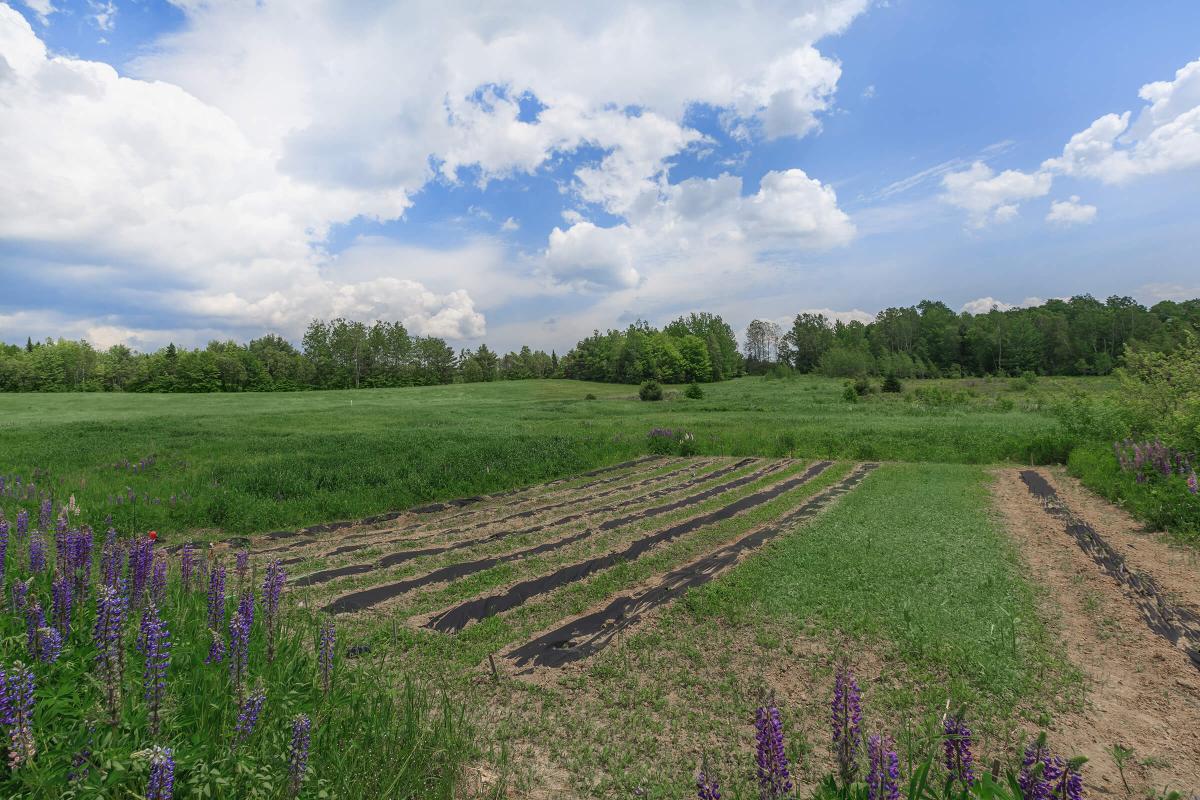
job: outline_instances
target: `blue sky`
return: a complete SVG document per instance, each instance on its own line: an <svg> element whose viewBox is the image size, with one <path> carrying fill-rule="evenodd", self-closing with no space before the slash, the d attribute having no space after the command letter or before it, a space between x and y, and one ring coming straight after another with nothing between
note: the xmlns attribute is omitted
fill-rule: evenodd
<svg viewBox="0 0 1200 800"><path fill-rule="evenodd" d="M683 3L621 4L576 13L530 3L483 11L464 5L375 4L36 0L0 6L0 183L16 188L0 201L0 339L80 335L104 347L121 340L142 348L275 331L295 339L312 316L400 319L415 332L509 349L525 343L563 351L585 333L643 318L659 324L689 310L715 310L739 330L754 317L784 320L803 310L865 320L884 307L935 298L971 310L1081 293L1132 295L1145 303L1200 295L1193 225L1200 203L1200 4L966 3L943 0L816 0L763 4L752 13Z"/></svg>

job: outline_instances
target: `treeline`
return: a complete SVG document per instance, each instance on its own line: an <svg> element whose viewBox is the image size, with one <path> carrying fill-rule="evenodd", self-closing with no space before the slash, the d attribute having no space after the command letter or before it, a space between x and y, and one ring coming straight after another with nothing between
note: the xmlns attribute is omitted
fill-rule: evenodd
<svg viewBox="0 0 1200 800"><path fill-rule="evenodd" d="M443 339L410 335L401 323L376 322L371 325L343 319L328 321L314 320L307 328L299 349L287 340L272 333L242 345L232 341L214 341L199 349L178 348L173 344L151 353L138 353L121 344L99 351L86 342L61 339L38 343L28 340L25 346L0 345L0 391L51 391L205 392L272 391L390 387L548 377L559 375L558 356L524 347L500 357L482 344L477 350L464 349L456 353Z"/></svg>
<svg viewBox="0 0 1200 800"><path fill-rule="evenodd" d="M831 321L819 314L799 314L789 329L757 319L746 328L745 369L755 375L782 368L837 377L865 375L893 375L897 377L955 377L965 375L1016 375L1026 373L1049 375L1107 375L1117 366L1128 344L1156 352L1171 352L1184 341L1188 331L1200 331L1200 300L1165 301L1148 308L1127 297L1110 297L1103 303L1086 294L1066 300L1051 300L1039 306L976 314L954 312L942 302L924 301L915 306L884 309L870 323Z"/></svg>
<svg viewBox="0 0 1200 800"><path fill-rule="evenodd" d="M624 330L597 331L577 344L562 360L563 377L583 380L636 384L648 380L672 383L721 381L743 374L743 362L733 330L718 316L707 313L694 313L671 322L660 331L640 320Z"/></svg>

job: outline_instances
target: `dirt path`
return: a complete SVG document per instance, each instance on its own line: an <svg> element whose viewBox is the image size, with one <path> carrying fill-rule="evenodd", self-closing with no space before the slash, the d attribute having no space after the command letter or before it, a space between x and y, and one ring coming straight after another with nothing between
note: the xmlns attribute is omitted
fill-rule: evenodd
<svg viewBox="0 0 1200 800"><path fill-rule="evenodd" d="M1079 713L1056 715L1050 730L1052 742L1062 751L1090 758L1084 774L1093 797L1143 797L1168 788L1190 794L1200 789L1200 674L1186 653L1148 626L1138 596L1101 568L1068 531L1063 519L1049 513L1015 470L998 470L993 491L997 506L1030 569L1031 582L1044 588L1043 609L1068 658L1083 672L1089 691L1085 709ZM1060 500L1082 522L1129 556L1129 567L1172 592L1178 589L1180 605L1186 606L1195 589L1196 570L1188 582L1178 553L1143 533L1111 506L1045 471L1038 471L1060 493ZM1118 746L1134 752L1124 760L1124 782L1112 751Z"/></svg>

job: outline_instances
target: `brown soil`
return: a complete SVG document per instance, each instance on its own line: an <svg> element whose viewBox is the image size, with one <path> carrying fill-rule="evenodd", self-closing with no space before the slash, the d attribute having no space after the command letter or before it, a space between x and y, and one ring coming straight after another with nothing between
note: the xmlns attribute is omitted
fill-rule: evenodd
<svg viewBox="0 0 1200 800"><path fill-rule="evenodd" d="M1063 523L1049 515L1020 479L1017 469L998 470L993 490L995 501L1029 568L1031 582L1044 588L1042 607L1049 624L1070 661L1083 672L1089 693L1083 711L1057 715L1049 732L1052 745L1063 752L1088 756L1084 779L1091 795L1097 797L1141 796L1168 788L1190 793L1200 787L1200 670L1195 669L1185 654L1148 628L1137 608L1118 582L1105 574L1065 531ZM1055 486L1065 504L1129 559L1129 567L1150 576L1182 602L1195 601L1197 569L1189 567L1187 557L1147 534L1123 513L1058 475L1045 474ZM1127 791L1112 752L1116 745L1133 751L1123 768Z"/></svg>

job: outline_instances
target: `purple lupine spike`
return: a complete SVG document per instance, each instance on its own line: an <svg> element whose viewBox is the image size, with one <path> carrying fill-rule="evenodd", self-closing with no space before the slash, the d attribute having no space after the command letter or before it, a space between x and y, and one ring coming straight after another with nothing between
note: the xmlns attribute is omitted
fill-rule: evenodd
<svg viewBox="0 0 1200 800"><path fill-rule="evenodd" d="M110 587L115 587L120 579L124 556L123 548L114 528L109 528L106 536L101 555L101 566L103 585Z"/></svg>
<svg viewBox="0 0 1200 800"><path fill-rule="evenodd" d="M772 800L783 797L791 791L792 787L788 762L784 747L784 738L780 713L772 698L768 698L758 709L756 715L756 752L757 774L761 799Z"/></svg>
<svg viewBox="0 0 1200 800"><path fill-rule="evenodd" d="M67 570L74 580L75 593L81 596L85 593L90 582L92 563L92 554L94 539L91 527L84 526L81 530L72 533L68 539L68 555Z"/></svg>
<svg viewBox="0 0 1200 800"><path fill-rule="evenodd" d="M32 578L22 581L16 581L12 586L12 599L14 612L19 613L23 613L27 606Z"/></svg>
<svg viewBox="0 0 1200 800"><path fill-rule="evenodd" d="M1196 472L1192 471L1188 476L1187 483L1188 490L1190 494L1195 495L1200 491L1200 483L1198 480Z"/></svg>
<svg viewBox="0 0 1200 800"><path fill-rule="evenodd" d="M249 644L250 628L249 621L240 611L235 613L230 622L229 666L231 678L240 703L244 698L244 690L248 669Z"/></svg>
<svg viewBox="0 0 1200 800"><path fill-rule="evenodd" d="M832 703L833 748L843 783L849 785L857 769L856 757L861 740L861 700L859 688L852 673L846 665L840 665L835 675L834 697Z"/></svg>
<svg viewBox="0 0 1200 800"><path fill-rule="evenodd" d="M255 597L252 589L244 590L239 598L236 614L237 613L243 616L247 630L252 629L255 613Z"/></svg>
<svg viewBox="0 0 1200 800"><path fill-rule="evenodd" d="M243 742L253 734L262 710L266 700L266 691L260 687L250 694L241 705L238 718L235 727L235 746Z"/></svg>
<svg viewBox="0 0 1200 800"><path fill-rule="evenodd" d="M29 522L30 516L27 510L22 509L18 511L16 522L16 531L18 539L22 539L28 532L29 528Z"/></svg>
<svg viewBox="0 0 1200 800"><path fill-rule="evenodd" d="M869 767L867 783L869 800L899 800L899 760L894 748L894 742L890 736L875 734L868 738L868 751Z"/></svg>
<svg viewBox="0 0 1200 800"><path fill-rule="evenodd" d="M38 601L35 599L26 606L25 613L27 640L27 648L32 658L37 658L37 649L38 645L37 632L39 628L45 627L46 623L45 615L42 607Z"/></svg>
<svg viewBox="0 0 1200 800"><path fill-rule="evenodd" d="M334 672L336 652L336 629L333 620L326 620L321 625L319 634L318 657L323 694L328 695L331 689Z"/></svg>
<svg viewBox="0 0 1200 800"><path fill-rule="evenodd" d="M147 605L143 618L141 634L145 658L143 674L143 692L149 711L151 736L156 736L159 731L159 714L166 689L166 674L170 659L170 650L171 644L168 628L159 615L156 607L152 603Z"/></svg>
<svg viewBox="0 0 1200 800"><path fill-rule="evenodd" d="M1046 746L1046 737L1044 733L1026 747L1018 782L1024 800L1050 800L1050 784L1056 777L1056 768L1053 755Z"/></svg>
<svg viewBox="0 0 1200 800"><path fill-rule="evenodd" d="M35 703L35 680L32 672L18 661L10 671L0 673L0 682L3 688L0 692L0 717L8 728L9 740L9 763L11 768L15 769L30 762L36 754L36 750L32 727L32 720Z"/></svg>
<svg viewBox="0 0 1200 800"><path fill-rule="evenodd" d="M212 567L209 578L207 614L207 623L209 628L215 630L223 630L225 613L225 585L226 571L223 565L217 564Z"/></svg>
<svg viewBox="0 0 1200 800"><path fill-rule="evenodd" d="M267 567L262 588L263 598L264 619L267 635L267 654L268 662L274 661L276 638L280 620L279 610L284 584L286 580L286 573L278 559L269 563Z"/></svg>
<svg viewBox="0 0 1200 800"><path fill-rule="evenodd" d="M130 600L132 606L140 607L145 595L149 582L152 564L154 558L153 539L139 537L132 542L128 555Z"/></svg>
<svg viewBox="0 0 1200 800"><path fill-rule="evenodd" d="M972 750L972 732L959 714L948 714L944 720L944 749L946 770L952 781L957 781L969 787L975 784L974 761Z"/></svg>
<svg viewBox="0 0 1200 800"><path fill-rule="evenodd" d="M39 513L39 530L44 531L49 531L53 517L53 502L48 498L41 502Z"/></svg>
<svg viewBox="0 0 1200 800"><path fill-rule="evenodd" d="M68 520L64 509L56 519L54 536L55 548L55 564L60 571L66 571L68 567L69 551L69 539Z"/></svg>
<svg viewBox="0 0 1200 800"><path fill-rule="evenodd" d="M73 582L69 575L63 574L56 577L51 586L52 598L52 615L55 625L64 637L69 637L71 624L73 601Z"/></svg>
<svg viewBox="0 0 1200 800"><path fill-rule="evenodd" d="M235 569L237 582L239 586L244 585L249 573L249 549L243 549L236 552L235 557Z"/></svg>
<svg viewBox="0 0 1200 800"><path fill-rule="evenodd" d="M35 532L30 535L29 542L29 566L31 573L37 574L43 572L46 568L46 549L47 545L44 536L39 532Z"/></svg>
<svg viewBox="0 0 1200 800"><path fill-rule="evenodd" d="M311 722L308 716L304 714L299 714L293 720L291 740L289 750L289 795L294 798L298 795L304 779L307 767L311 734Z"/></svg>
<svg viewBox="0 0 1200 800"><path fill-rule="evenodd" d="M708 767L706 758L702 763L696 782L698 800L721 800L721 794L718 780L711 772Z"/></svg>
<svg viewBox="0 0 1200 800"><path fill-rule="evenodd" d="M154 557L149 586L150 596L155 604L161 605L165 602L166 596L168 577L169 561L166 553L159 553Z"/></svg>
<svg viewBox="0 0 1200 800"><path fill-rule="evenodd" d="M180 562L180 570L181 582L185 591L190 591L192 587L192 583L196 568L196 551L192 542L186 542L181 549Z"/></svg>
<svg viewBox="0 0 1200 800"><path fill-rule="evenodd" d="M8 550L9 530L9 524L7 520L3 518L3 514L0 510L0 587L3 587L5 582L6 562Z"/></svg>
<svg viewBox="0 0 1200 800"><path fill-rule="evenodd" d="M56 628L49 626L38 628L36 635L36 656L42 663L53 664L61 655L63 644L63 637Z"/></svg>
<svg viewBox="0 0 1200 800"><path fill-rule="evenodd" d="M97 613L93 636L97 651L96 660L105 690L106 707L110 715L110 720L114 725L118 722L122 695L122 682L124 671L124 651L123 642L124 624L127 607L123 581L119 581L117 585L100 587L97 597Z"/></svg>
<svg viewBox="0 0 1200 800"><path fill-rule="evenodd" d="M155 745L149 753L150 771L146 793L146 800L172 800L173 792L175 765L172 749Z"/></svg>

